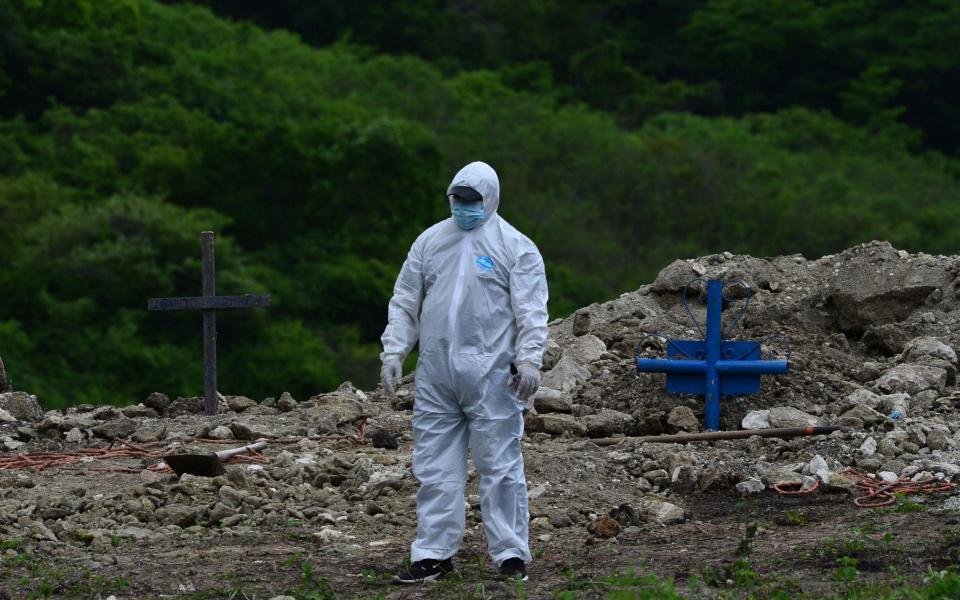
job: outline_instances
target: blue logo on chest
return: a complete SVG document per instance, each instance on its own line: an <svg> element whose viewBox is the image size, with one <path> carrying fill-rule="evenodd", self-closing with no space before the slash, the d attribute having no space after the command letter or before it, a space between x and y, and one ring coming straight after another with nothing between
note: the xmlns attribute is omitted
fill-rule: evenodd
<svg viewBox="0 0 960 600"><path fill-rule="evenodd" d="M495 264L491 258L487 256L483 255L476 258L476 264L483 269L487 270L491 270L494 268Z"/></svg>

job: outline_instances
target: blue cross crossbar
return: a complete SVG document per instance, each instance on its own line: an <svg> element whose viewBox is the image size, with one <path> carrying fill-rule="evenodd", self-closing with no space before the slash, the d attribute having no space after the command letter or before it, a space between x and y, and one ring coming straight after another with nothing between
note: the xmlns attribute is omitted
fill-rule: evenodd
<svg viewBox="0 0 960 600"><path fill-rule="evenodd" d="M784 374L788 372L788 361L783 359L769 360L761 358L761 344L755 341L722 341L721 317L724 281L710 280L707 284L707 332L704 340L668 340L666 358L660 359L636 358L637 371L667 373L667 392L703 395L705 400L704 420L706 430L720 430L720 396L749 395L760 391L760 375Z"/></svg>

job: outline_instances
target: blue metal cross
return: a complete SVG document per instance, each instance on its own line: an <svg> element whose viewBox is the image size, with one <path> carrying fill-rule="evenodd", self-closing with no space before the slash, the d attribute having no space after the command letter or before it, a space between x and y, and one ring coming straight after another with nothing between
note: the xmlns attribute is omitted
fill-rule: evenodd
<svg viewBox="0 0 960 600"><path fill-rule="evenodd" d="M726 341L722 340L721 317L724 281L710 280L707 284L707 332L704 340L668 340L666 358L660 359L636 358L637 371L667 373L667 392L703 395L705 400L704 420L706 430L720 430L720 396L751 395L760 391L760 375L788 373L788 360L769 360L761 358L761 343L754 341Z"/></svg>

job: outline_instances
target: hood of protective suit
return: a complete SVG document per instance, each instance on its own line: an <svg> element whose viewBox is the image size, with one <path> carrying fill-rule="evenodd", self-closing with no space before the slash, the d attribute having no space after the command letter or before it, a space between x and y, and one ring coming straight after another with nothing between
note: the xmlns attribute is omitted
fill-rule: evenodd
<svg viewBox="0 0 960 600"><path fill-rule="evenodd" d="M454 176L447 190L448 197L453 188L459 186L469 187L480 193L483 199L484 218L481 225L487 222L492 215L496 213L499 205L500 186L498 177L494 169L484 162L476 161L465 166ZM452 210L452 200L450 204Z"/></svg>

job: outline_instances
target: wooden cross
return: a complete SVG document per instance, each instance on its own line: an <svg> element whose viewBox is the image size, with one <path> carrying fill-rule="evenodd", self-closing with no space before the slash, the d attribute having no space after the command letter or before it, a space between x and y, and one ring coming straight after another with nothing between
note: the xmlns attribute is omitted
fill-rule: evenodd
<svg viewBox="0 0 960 600"><path fill-rule="evenodd" d="M205 231L201 233L202 255L202 296L196 297L152 298L148 300L148 310L154 311L165 310L202 310L203 320L204 355L204 410L206 415L215 415L217 407L216 340L216 320L215 311L219 309L260 307L270 305L270 295L259 295L215 296L214 242L214 232Z"/></svg>

